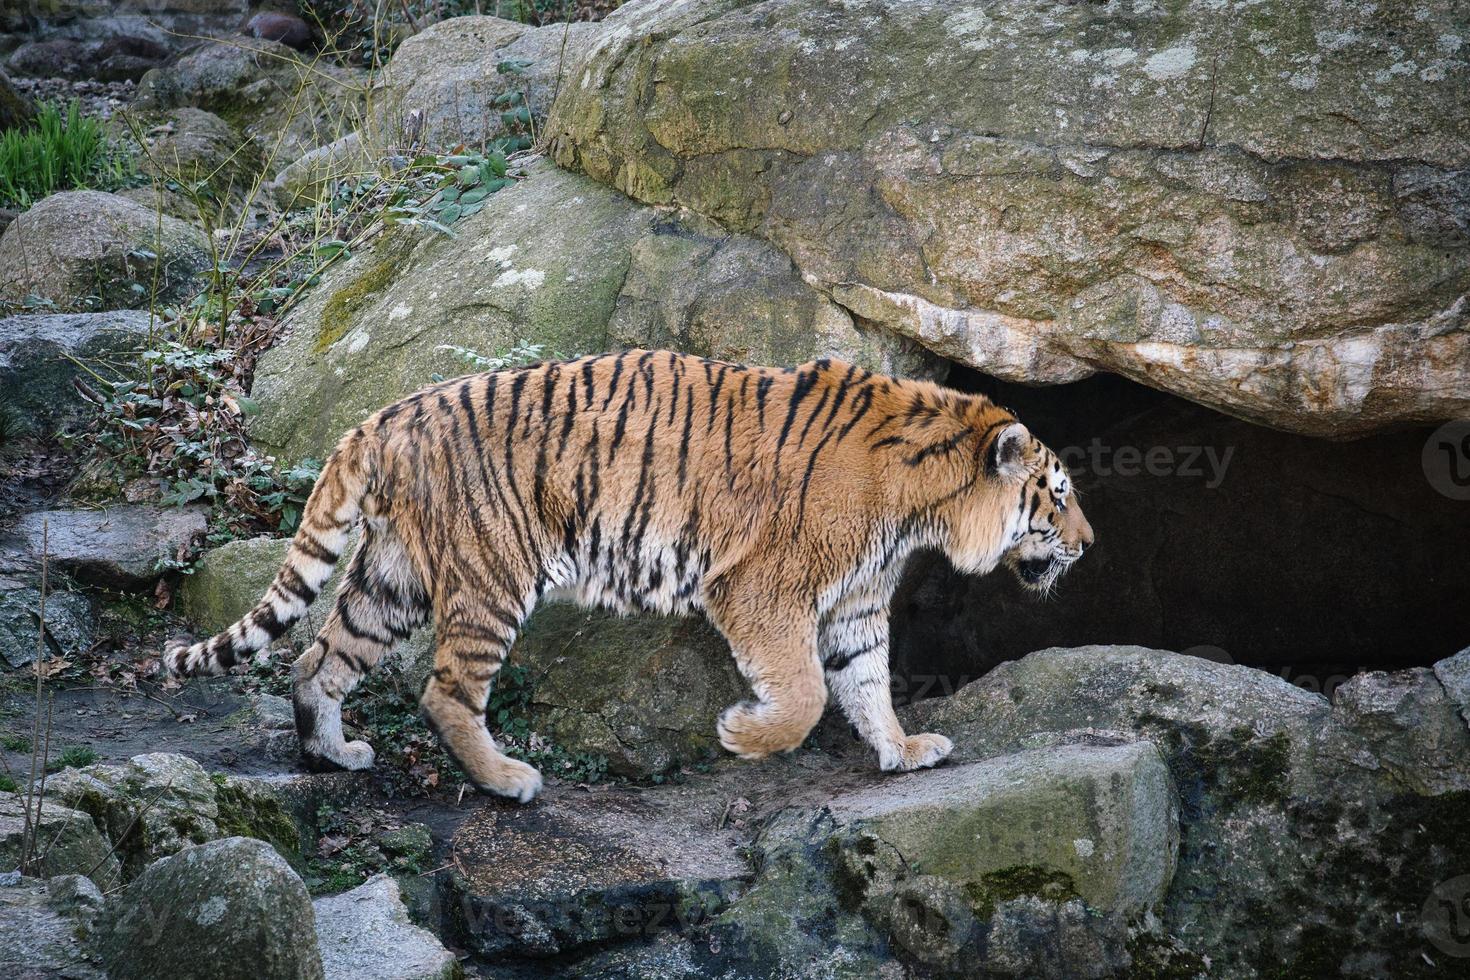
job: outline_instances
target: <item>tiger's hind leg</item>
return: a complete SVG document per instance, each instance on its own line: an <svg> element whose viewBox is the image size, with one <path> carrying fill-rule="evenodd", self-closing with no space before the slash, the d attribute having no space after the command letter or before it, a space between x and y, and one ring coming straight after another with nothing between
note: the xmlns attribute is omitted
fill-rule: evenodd
<svg viewBox="0 0 1470 980"><path fill-rule="evenodd" d="M474 785L483 792L509 797L525 804L541 790L542 776L535 768L501 753L487 729L485 712L493 678L499 670L515 638L519 624L527 613L514 599L499 605L480 597L469 603L458 597L437 613L435 667L420 702L427 722Z"/></svg>
<svg viewBox="0 0 1470 980"><path fill-rule="evenodd" d="M339 588L333 608L312 646L293 664L293 707L302 753L309 768L367 769L373 765L375 753L365 741L346 741L342 731L341 706L344 698L379 660L427 619L428 601L399 539L387 526L370 523L365 526L364 536Z"/></svg>

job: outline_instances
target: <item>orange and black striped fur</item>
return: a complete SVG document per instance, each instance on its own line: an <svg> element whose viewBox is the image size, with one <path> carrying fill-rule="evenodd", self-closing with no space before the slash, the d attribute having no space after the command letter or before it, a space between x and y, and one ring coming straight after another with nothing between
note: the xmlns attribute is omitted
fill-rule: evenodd
<svg viewBox="0 0 1470 980"><path fill-rule="evenodd" d="M483 713L492 680L535 603L555 596L627 611L704 612L726 638L755 698L724 711L717 732L726 749L750 759L797 747L823 713L829 689L886 770L933 766L952 749L941 734L905 735L890 704L887 606L910 551L937 546L962 570L982 574L1005 562L1028 586L1045 591L1093 540L1062 464L1008 412L983 399L825 359L787 370L722 363L670 352L633 350L446 381L385 408L340 440L311 496L288 557L262 601L242 621L204 643L170 646L164 663L180 674L220 673L267 646L303 614L322 588L360 516L364 534L325 626L293 668L296 722L307 759L357 770L372 765L372 747L342 738L340 703L368 669L432 613L436 639L435 668L421 700L427 720L481 789L528 801L541 786L539 772L498 752Z"/></svg>

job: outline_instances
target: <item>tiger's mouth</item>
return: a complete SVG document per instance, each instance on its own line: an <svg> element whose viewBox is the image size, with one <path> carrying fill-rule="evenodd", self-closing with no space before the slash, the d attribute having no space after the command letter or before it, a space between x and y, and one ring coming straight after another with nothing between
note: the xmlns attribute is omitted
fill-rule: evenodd
<svg viewBox="0 0 1470 980"><path fill-rule="evenodd" d="M1026 559L1017 563L1015 569L1017 575L1026 585L1039 586L1053 571L1053 567L1059 563L1049 559Z"/></svg>
<svg viewBox="0 0 1470 980"><path fill-rule="evenodd" d="M1009 563L1010 567L1024 587L1031 591L1047 594L1061 577L1074 562L1065 558L1051 557L1018 559Z"/></svg>

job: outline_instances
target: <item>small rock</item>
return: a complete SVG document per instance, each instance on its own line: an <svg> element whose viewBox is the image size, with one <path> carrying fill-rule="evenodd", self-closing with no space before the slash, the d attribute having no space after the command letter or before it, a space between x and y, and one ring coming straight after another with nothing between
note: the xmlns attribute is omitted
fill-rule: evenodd
<svg viewBox="0 0 1470 980"><path fill-rule="evenodd" d="M433 934L410 923L397 882L385 875L377 875L350 892L314 900L317 936L326 980L454 980L462 975L457 959Z"/></svg>
<svg viewBox="0 0 1470 980"><path fill-rule="evenodd" d="M0 131L28 126L35 119L35 108L31 101L17 89L5 73L0 71Z"/></svg>
<svg viewBox="0 0 1470 980"><path fill-rule="evenodd" d="M83 373L77 363L127 354L138 349L146 340L151 317L144 311L120 310L97 313L18 315L0 319L0 400L19 413L32 436L49 436L60 425L95 413L95 406L80 397L71 382Z"/></svg>
<svg viewBox="0 0 1470 980"><path fill-rule="evenodd" d="M319 980L324 976L316 940L314 911L304 883L270 845L248 838L232 837L192 847L150 865L127 889L112 899L99 920L99 946L109 976L115 980L145 980L165 976L207 976L220 980Z"/></svg>
<svg viewBox="0 0 1470 980"><path fill-rule="evenodd" d="M312 30L301 18L289 14L272 11L264 11L254 15L245 25L243 33L254 38L276 41L298 50L304 50L311 46Z"/></svg>
<svg viewBox="0 0 1470 980"><path fill-rule="evenodd" d="M23 587L0 591L0 660L11 667L21 667L32 663L37 657L41 595L38 589ZM90 649L95 631L95 616L91 601L86 595L68 592L55 592L47 595L45 601L45 649L50 657L74 657Z"/></svg>
<svg viewBox="0 0 1470 980"><path fill-rule="evenodd" d="M51 978L70 980L106 980L91 943L94 920L103 903L102 895L91 881L78 875L63 875L46 880L22 877L14 873L0 877L0 975L36 980Z"/></svg>
<svg viewBox="0 0 1470 980"><path fill-rule="evenodd" d="M56 78L77 79L83 76L83 55L86 48L71 41L56 39L25 42L15 49L7 60L6 66L9 72L18 77Z"/></svg>
<svg viewBox="0 0 1470 980"><path fill-rule="evenodd" d="M193 107L180 107L167 114L159 125L151 128L143 137L147 145L139 160L139 171L160 181L203 187L219 202L238 203L250 190L260 163L256 147L231 125L213 113Z"/></svg>
<svg viewBox="0 0 1470 980"><path fill-rule="evenodd" d="M380 834L376 839L379 846L385 853L410 863L422 865L429 858L433 844L432 837L428 827L420 823L412 823Z"/></svg>
<svg viewBox="0 0 1470 980"><path fill-rule="evenodd" d="M205 530L207 509L200 507L167 508L147 505L119 505L100 510L58 510L26 514L9 533L0 537L0 546L23 550L33 564L39 565L44 547L53 566L61 568L83 582L114 588L140 590L148 588L176 562L185 556Z"/></svg>
<svg viewBox="0 0 1470 980"><path fill-rule="evenodd" d="M370 172L371 166L367 151L363 148L360 134L354 131L329 144L313 149L281 170L270 186L280 208L287 209L313 204L327 198L332 192L337 182L356 174Z"/></svg>
<svg viewBox="0 0 1470 980"><path fill-rule="evenodd" d="M41 807L35 838L41 842L30 849L34 856L26 872L48 876L71 874L86 875L102 887L109 887L118 881L120 866L108 843L102 836L89 815L51 801L51 780L47 779L47 797ZM0 869L15 869L19 864L26 842L25 799L23 793L0 793Z"/></svg>
<svg viewBox="0 0 1470 980"><path fill-rule="evenodd" d="M186 298L193 290L197 275L210 264L208 243L202 231L175 218L165 217L121 195L87 190L52 194L20 215L0 236L0 299L19 301L35 295L64 307L141 308L153 301L164 304Z"/></svg>

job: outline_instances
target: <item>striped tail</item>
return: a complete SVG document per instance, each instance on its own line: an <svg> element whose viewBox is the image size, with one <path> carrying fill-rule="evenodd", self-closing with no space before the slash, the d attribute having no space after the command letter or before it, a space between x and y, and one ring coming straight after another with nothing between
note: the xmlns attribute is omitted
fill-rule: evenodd
<svg viewBox="0 0 1470 980"><path fill-rule="evenodd" d="M252 610L233 625L209 639L198 643L172 642L166 646L162 659L165 670L175 676L220 675L269 645L302 618L332 574L334 566L345 549L368 486L372 470L363 451L368 440L361 428L344 438L328 460L304 508L301 523L283 563L265 594Z"/></svg>

